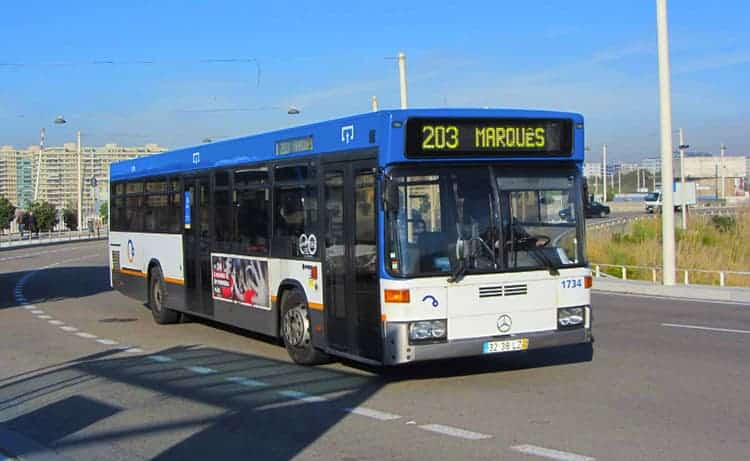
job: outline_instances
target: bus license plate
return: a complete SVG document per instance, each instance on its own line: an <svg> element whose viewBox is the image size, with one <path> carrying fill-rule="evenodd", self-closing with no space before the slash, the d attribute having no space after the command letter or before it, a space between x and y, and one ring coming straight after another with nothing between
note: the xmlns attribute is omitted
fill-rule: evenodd
<svg viewBox="0 0 750 461"><path fill-rule="evenodd" d="M484 343L483 348L483 353L487 354L490 353L497 353L528 350L528 341L527 337L522 339L498 341L489 341Z"/></svg>

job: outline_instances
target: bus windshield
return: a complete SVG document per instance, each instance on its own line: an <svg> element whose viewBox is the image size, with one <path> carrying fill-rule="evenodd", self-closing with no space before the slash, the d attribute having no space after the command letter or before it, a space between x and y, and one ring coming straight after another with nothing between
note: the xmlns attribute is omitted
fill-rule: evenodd
<svg viewBox="0 0 750 461"><path fill-rule="evenodd" d="M585 264L582 229L578 224L582 184L575 169L561 169L537 171L526 168L499 166L449 166L421 168L398 167L390 170L390 176L399 193L398 207L387 211L388 246L387 250L388 268L394 276L411 277L451 274L455 280L466 274L545 269L554 270Z"/></svg>

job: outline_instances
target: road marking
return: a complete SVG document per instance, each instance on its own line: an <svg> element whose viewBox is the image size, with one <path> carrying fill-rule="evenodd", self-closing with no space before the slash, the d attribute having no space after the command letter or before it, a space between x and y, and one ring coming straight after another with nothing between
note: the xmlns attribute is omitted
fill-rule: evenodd
<svg viewBox="0 0 750 461"><path fill-rule="evenodd" d="M132 353L141 353L144 351L143 350L137 347L123 346L120 347L121 352Z"/></svg>
<svg viewBox="0 0 750 461"><path fill-rule="evenodd" d="M76 333L76 335L82 338L88 339L92 339L97 338L97 336L89 333L83 332L78 332L80 333Z"/></svg>
<svg viewBox="0 0 750 461"><path fill-rule="evenodd" d="M104 345L114 345L118 344L118 342L113 340L107 339L97 339L96 342L97 342Z"/></svg>
<svg viewBox="0 0 750 461"><path fill-rule="evenodd" d="M160 355L150 355L146 357L146 358L155 362L162 363L166 363L175 361L171 358L166 356Z"/></svg>
<svg viewBox="0 0 750 461"><path fill-rule="evenodd" d="M37 306L33 305L26 305L25 304L24 309L30 310L34 310L37 309Z"/></svg>
<svg viewBox="0 0 750 461"><path fill-rule="evenodd" d="M557 450L540 447L532 445L518 445L510 447L513 450L521 453L562 461L595 461L595 458Z"/></svg>
<svg viewBox="0 0 750 461"><path fill-rule="evenodd" d="M44 314L44 311L42 310L32 310L31 313L36 315L37 314Z"/></svg>
<svg viewBox="0 0 750 461"><path fill-rule="evenodd" d="M311 403L323 402L329 400L323 397L310 395L303 392L292 390L282 390L277 393L283 396Z"/></svg>
<svg viewBox="0 0 750 461"><path fill-rule="evenodd" d="M195 373L202 374L209 374L216 373L216 370L210 368L198 366L190 366L192 367L187 367L187 371L188 370Z"/></svg>
<svg viewBox="0 0 750 461"><path fill-rule="evenodd" d="M64 323L63 321L57 320L50 320L47 322L53 325L63 325Z"/></svg>
<svg viewBox="0 0 750 461"><path fill-rule="evenodd" d="M74 327L70 326L61 326L60 328L64 331L69 332L73 332L78 331L78 329Z"/></svg>
<svg viewBox="0 0 750 461"><path fill-rule="evenodd" d="M660 324L666 327L672 327L679 328L700 330L720 332L731 333L746 334L750 334L750 330L729 329L721 328L710 327L691 325L677 324L665 323Z"/></svg>
<svg viewBox="0 0 750 461"><path fill-rule="evenodd" d="M344 410L350 413L375 419L382 421L387 421L399 419L403 416L384 412L364 407L359 406L352 408L347 408Z"/></svg>
<svg viewBox="0 0 750 461"><path fill-rule="evenodd" d="M44 320L51 319L53 318L49 315L37 315L37 318L42 319L46 319Z"/></svg>
<svg viewBox="0 0 750 461"><path fill-rule="evenodd" d="M653 294L624 293L615 291L610 291L602 289L595 289L593 293L603 295L642 298L655 299L673 301L678 301L694 303L709 304L717 304L735 306L750 306L750 303L741 301L731 300L719 300L697 299L684 298L672 296ZM602 277L606 274L602 273Z"/></svg>
<svg viewBox="0 0 750 461"><path fill-rule="evenodd" d="M419 425L420 429L451 436L471 440L479 440L491 438L493 436L485 434L469 431L463 429L437 424Z"/></svg>
<svg viewBox="0 0 750 461"><path fill-rule="evenodd" d="M261 387L268 386L268 384L257 380L240 377L227 377L226 380L227 381L245 386L252 387Z"/></svg>

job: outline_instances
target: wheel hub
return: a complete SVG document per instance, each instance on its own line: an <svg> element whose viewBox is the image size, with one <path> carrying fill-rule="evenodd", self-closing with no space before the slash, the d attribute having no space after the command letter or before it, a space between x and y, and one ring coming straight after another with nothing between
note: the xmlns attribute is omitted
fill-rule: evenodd
<svg viewBox="0 0 750 461"><path fill-rule="evenodd" d="M288 344L295 347L302 347L310 342L309 329L309 321L306 310L300 306L296 306L285 313L283 322L284 332L284 338L287 343Z"/></svg>

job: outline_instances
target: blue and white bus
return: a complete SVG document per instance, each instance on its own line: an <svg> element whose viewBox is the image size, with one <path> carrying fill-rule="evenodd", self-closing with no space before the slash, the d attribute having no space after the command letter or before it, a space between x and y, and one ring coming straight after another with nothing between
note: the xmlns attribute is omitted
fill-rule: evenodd
<svg viewBox="0 0 750 461"><path fill-rule="evenodd" d="M586 261L583 214L584 127L582 115L560 112L486 109L412 109L381 111L198 146L111 164L111 201L110 263L112 287L148 303L158 324L177 322L185 315L201 317L282 339L292 359L300 364L320 364L332 355L385 365L579 344L591 347L590 271Z"/></svg>

